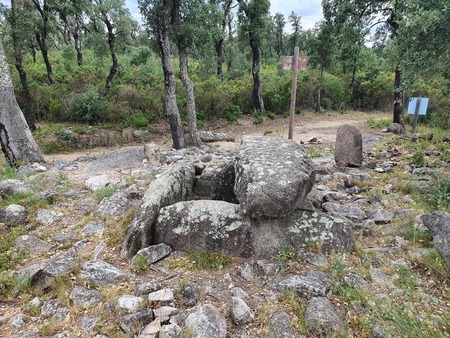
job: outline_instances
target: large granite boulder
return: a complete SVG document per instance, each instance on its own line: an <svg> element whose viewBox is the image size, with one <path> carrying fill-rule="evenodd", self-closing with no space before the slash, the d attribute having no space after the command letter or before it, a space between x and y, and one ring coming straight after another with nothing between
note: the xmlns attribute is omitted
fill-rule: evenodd
<svg viewBox="0 0 450 338"><path fill-rule="evenodd" d="M235 162L231 161L218 170L215 174L212 180L211 199L216 200L222 200L231 203L238 204L239 202L234 192L234 187L236 179L235 170Z"/></svg>
<svg viewBox="0 0 450 338"><path fill-rule="evenodd" d="M235 163L236 180L234 190L244 214L254 219L280 218L284 217L300 206L304 201L306 196L311 190L315 181L315 173L313 164L310 158L297 143L291 140L257 136L249 136L243 138L242 144Z"/></svg>
<svg viewBox="0 0 450 338"><path fill-rule="evenodd" d="M361 133L358 128L347 124L345 124L338 127L335 146L335 161L338 166L345 167L347 166L352 167L361 167L363 159L362 146L362 137Z"/></svg>
<svg viewBox="0 0 450 338"><path fill-rule="evenodd" d="M261 220L252 220L242 214L240 206L222 201L190 201L177 203L162 209L156 223L154 239L156 243L164 243L176 250L186 251L201 250L218 251L235 256L246 257L260 257L277 254L281 249L289 247L305 247L316 244L325 252L353 251L355 241L352 232L352 223L343 217L329 215L324 213L298 210L283 219Z"/></svg>
<svg viewBox="0 0 450 338"><path fill-rule="evenodd" d="M438 252L439 252L450 266L450 213L442 212L433 212L433 213L420 216L423 223L430 231L433 237L433 244Z"/></svg>
<svg viewBox="0 0 450 338"><path fill-rule="evenodd" d="M124 241L122 252L122 257L128 255L133 256L142 248L146 247L153 244L153 235L154 225L161 208L183 201L192 194L192 190L195 173L195 169L192 165L182 164L175 166L150 183L148 189L143 198L141 203L136 212L131 224L131 226Z"/></svg>
<svg viewBox="0 0 450 338"><path fill-rule="evenodd" d="M199 201L180 202L161 209L155 228L155 243L164 243L170 246L174 250L190 251L199 250L207 250L218 251L233 255L247 257L251 251L251 224L250 219L245 217L241 214L239 205L229 203L222 201L203 200Z"/></svg>
<svg viewBox="0 0 450 338"><path fill-rule="evenodd" d="M146 157L144 153L144 146L131 146L129 147L125 147L111 152L101 157L96 160L88 167L87 171L92 174L96 174L106 172L113 170L121 170L129 168L136 166L139 166Z"/></svg>

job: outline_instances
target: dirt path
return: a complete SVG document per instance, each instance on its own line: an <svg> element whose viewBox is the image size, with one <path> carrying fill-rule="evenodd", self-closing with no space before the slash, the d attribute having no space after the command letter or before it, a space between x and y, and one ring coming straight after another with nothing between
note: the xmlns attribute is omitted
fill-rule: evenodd
<svg viewBox="0 0 450 338"><path fill-rule="evenodd" d="M314 143L314 148L327 148L334 144L336 135L337 128L343 124L349 124L358 127L361 131L363 135L363 139L370 142L376 134L379 134L379 130L371 129L367 124L367 119L371 118L375 120L390 118L390 114L384 113L362 113L344 114L334 113L316 114L312 112L307 112L295 116L294 131L294 140L299 143L306 143L315 137L318 141ZM210 145L221 147L227 149L231 149L239 147L240 142L245 135L264 135L275 137L288 138L289 118L278 116L273 120L266 118L262 124L255 124L253 117L246 115L240 118L237 123L230 124L226 121L221 121L209 124L200 129L216 132L223 132L235 137L235 142L215 142ZM52 163L58 159L62 159L70 162L81 156L93 157L102 155L120 147L130 146L135 144L128 144L116 147L105 147L82 150L65 154L55 154L45 155L45 161ZM149 130L151 134L150 142L156 143L163 149L169 149L171 145L170 128L163 122L150 125Z"/></svg>

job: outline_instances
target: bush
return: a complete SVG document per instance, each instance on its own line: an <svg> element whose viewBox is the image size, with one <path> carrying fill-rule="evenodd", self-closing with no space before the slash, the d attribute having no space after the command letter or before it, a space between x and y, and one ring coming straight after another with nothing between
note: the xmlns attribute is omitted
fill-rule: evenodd
<svg viewBox="0 0 450 338"><path fill-rule="evenodd" d="M128 120L130 126L138 128L144 128L148 126L149 120L141 111L136 111L132 113Z"/></svg>
<svg viewBox="0 0 450 338"><path fill-rule="evenodd" d="M89 87L85 92L81 93L72 94L71 100L69 104L69 108L75 120L75 121L88 124L97 124L100 120L101 115L104 113L107 107L106 103L103 97L101 97L93 87Z"/></svg>

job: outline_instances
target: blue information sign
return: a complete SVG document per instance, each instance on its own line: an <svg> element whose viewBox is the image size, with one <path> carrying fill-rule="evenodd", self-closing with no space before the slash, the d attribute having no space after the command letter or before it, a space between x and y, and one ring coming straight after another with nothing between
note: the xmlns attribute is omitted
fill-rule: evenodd
<svg viewBox="0 0 450 338"><path fill-rule="evenodd" d="M418 114L421 115L426 115L429 99L430 98L420 98L420 101L418 110ZM409 100L408 109L408 114L414 115L416 111L417 102L419 98L412 98Z"/></svg>

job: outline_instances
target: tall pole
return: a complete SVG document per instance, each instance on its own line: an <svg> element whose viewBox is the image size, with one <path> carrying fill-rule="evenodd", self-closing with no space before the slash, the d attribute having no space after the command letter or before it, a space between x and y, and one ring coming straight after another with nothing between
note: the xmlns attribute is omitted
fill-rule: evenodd
<svg viewBox="0 0 450 338"><path fill-rule="evenodd" d="M298 70L299 47L295 47L294 51L293 68L292 90L291 93L290 111L289 130L289 134L288 138L293 139L294 120L295 116L296 93Z"/></svg>

